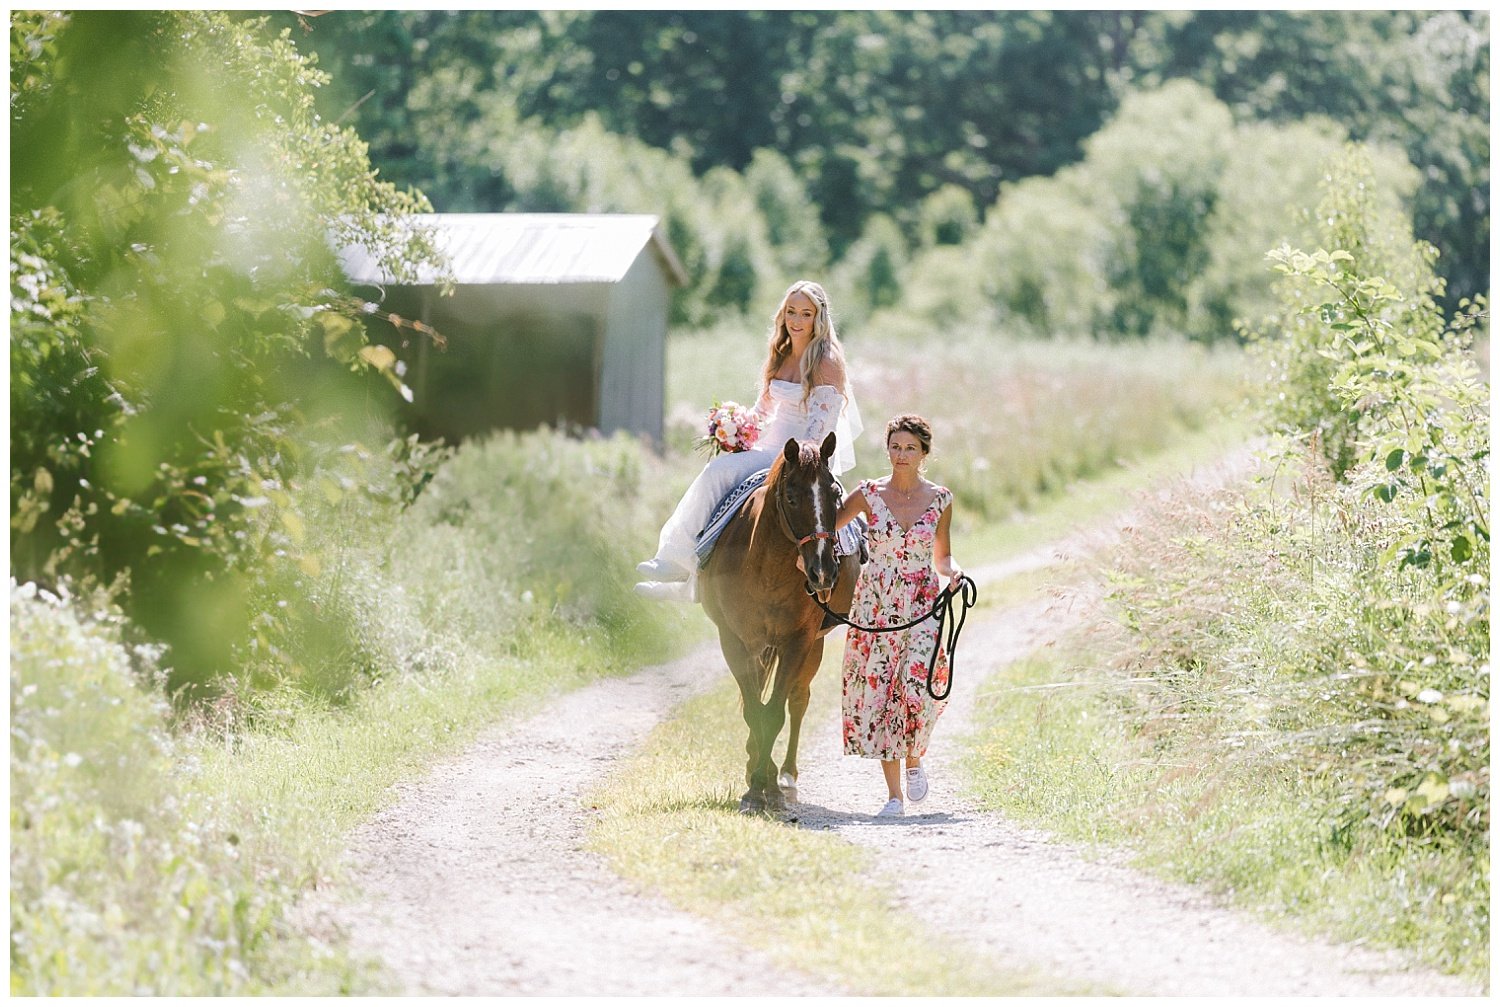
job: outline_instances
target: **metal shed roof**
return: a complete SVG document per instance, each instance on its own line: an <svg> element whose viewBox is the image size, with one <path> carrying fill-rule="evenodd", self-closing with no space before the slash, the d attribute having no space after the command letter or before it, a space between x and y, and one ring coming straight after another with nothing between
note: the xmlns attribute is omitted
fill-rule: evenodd
<svg viewBox="0 0 1500 1007"><path fill-rule="evenodd" d="M460 285L602 283L620 281L648 244L660 259L671 283L685 285L686 273L658 227L659 218L653 215L599 214L439 213L413 215L417 224L435 229L437 246L450 257L455 282ZM394 278L382 270L364 247L354 246L341 249L340 258L347 277L358 283L391 284ZM418 283L436 282L436 272L423 268Z"/></svg>

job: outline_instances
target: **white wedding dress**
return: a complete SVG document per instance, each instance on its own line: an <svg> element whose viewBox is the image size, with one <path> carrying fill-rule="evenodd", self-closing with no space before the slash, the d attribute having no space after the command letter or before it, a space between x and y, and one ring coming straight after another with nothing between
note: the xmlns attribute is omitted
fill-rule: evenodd
<svg viewBox="0 0 1500 1007"><path fill-rule="evenodd" d="M847 397L832 385L816 385L804 403L801 382L771 380L768 390L770 405L769 416L762 416L762 429L752 450L720 454L710 460L688 489L661 531L655 563L674 566L685 572L690 586L697 574L696 541L719 501L742 481L759 470L768 469L789 438L821 442L831 430L836 433L836 452L830 463L835 476L850 469L855 464L854 443L863 426L851 389Z"/></svg>

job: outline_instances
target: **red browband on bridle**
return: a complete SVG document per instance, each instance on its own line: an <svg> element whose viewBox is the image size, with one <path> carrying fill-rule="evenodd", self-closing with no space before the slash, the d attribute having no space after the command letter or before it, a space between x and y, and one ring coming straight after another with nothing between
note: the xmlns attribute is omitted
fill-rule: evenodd
<svg viewBox="0 0 1500 1007"><path fill-rule="evenodd" d="M836 539L836 533L819 531L804 536L796 542L796 547L799 548L807 543L811 541L825 539Z"/></svg>

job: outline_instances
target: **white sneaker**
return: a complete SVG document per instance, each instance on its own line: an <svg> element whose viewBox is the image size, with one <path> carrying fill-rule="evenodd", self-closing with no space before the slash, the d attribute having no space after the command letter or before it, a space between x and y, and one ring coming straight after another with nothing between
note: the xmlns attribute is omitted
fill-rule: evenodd
<svg viewBox="0 0 1500 1007"><path fill-rule="evenodd" d="M898 798L891 798L881 810L877 813L876 817L900 817L904 815L904 805L902 799Z"/></svg>
<svg viewBox="0 0 1500 1007"><path fill-rule="evenodd" d="M663 582L678 582L687 581L690 572L675 564L665 562L656 558L652 558L637 564L637 570L645 580Z"/></svg>
<svg viewBox="0 0 1500 1007"><path fill-rule="evenodd" d="M694 599L691 585L687 581L671 582L649 581L635 583L634 589L635 593L656 601L675 601L692 602Z"/></svg>
<svg viewBox="0 0 1500 1007"><path fill-rule="evenodd" d="M914 803L920 803L927 795L929 787L924 767L907 768L905 775L907 799Z"/></svg>

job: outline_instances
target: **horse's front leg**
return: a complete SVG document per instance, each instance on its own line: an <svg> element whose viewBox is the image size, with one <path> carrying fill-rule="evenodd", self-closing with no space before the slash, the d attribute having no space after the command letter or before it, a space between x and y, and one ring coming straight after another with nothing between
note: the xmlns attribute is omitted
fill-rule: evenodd
<svg viewBox="0 0 1500 1007"><path fill-rule="evenodd" d="M765 787L767 775L761 768L768 758L768 748L764 740L765 708L760 699L762 675L759 656L752 656L739 638L721 629L720 636L721 650L740 690L743 716L747 729L746 751L747 755L746 777L747 789L740 801L740 811L744 813L758 813L766 809Z"/></svg>
<svg viewBox="0 0 1500 1007"><path fill-rule="evenodd" d="M797 674L793 677L788 694L788 708L790 716L790 729L786 754L778 779L779 786L787 800L797 802L797 753L803 719L810 701L810 684L820 665L824 649L821 637L812 644Z"/></svg>

